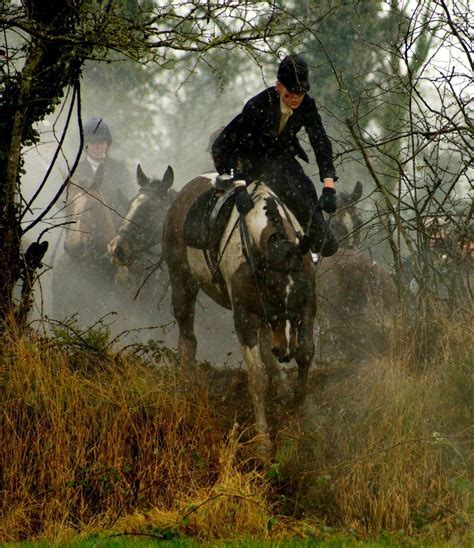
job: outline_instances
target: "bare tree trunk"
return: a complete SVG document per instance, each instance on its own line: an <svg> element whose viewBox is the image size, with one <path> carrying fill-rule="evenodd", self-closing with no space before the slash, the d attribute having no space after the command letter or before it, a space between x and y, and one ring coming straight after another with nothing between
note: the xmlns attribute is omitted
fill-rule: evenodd
<svg viewBox="0 0 474 548"><path fill-rule="evenodd" d="M19 278L21 269L20 256L21 227L17 211L17 192L16 188L21 160L21 151L27 106L30 100L34 75L43 55L43 50L40 46L36 46L27 58L22 72L15 106L12 110L12 115L11 133L3 135L0 142L0 149L2 153L2 160L0 170L5 173L0 190L0 216L2 220L0 226L0 332L3 328L5 321L13 310L13 296L14 288Z"/></svg>
<svg viewBox="0 0 474 548"><path fill-rule="evenodd" d="M35 142L37 136L34 130L34 123L44 118L60 100L66 86L77 80L82 58L71 59L71 49L43 39L39 37L32 37L27 46L24 65L13 79L6 76L13 67L8 67L2 76L4 85L0 107L0 335L7 321L13 319L20 323L17 327L21 330L25 325L31 298L32 282L35 277L35 271L41 264L41 259L36 260L38 248L30 250L29 256L35 256L35 260L27 261L27 257L21 250L22 233L20 204L21 188L22 147L27 143ZM30 16L43 24L51 24L52 37L64 30L64 25L74 25L74 10L62 1L57 3L62 16L51 9L45 10L39 1L30 3ZM19 303L14 302L15 288L21 279L23 283L22 296Z"/></svg>

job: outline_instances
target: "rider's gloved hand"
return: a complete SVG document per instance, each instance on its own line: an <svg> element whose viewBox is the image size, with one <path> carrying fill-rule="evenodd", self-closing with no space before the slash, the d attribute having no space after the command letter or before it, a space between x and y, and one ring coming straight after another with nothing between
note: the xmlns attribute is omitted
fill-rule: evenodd
<svg viewBox="0 0 474 548"><path fill-rule="evenodd" d="M337 210L336 199L336 192L334 188L328 187L324 187L322 191L320 204L322 209L328 213L333 213Z"/></svg>
<svg viewBox="0 0 474 548"><path fill-rule="evenodd" d="M245 181L239 181L233 181L236 187L235 194L235 204L237 209L240 214L246 214L254 207L254 203L251 197L248 193Z"/></svg>

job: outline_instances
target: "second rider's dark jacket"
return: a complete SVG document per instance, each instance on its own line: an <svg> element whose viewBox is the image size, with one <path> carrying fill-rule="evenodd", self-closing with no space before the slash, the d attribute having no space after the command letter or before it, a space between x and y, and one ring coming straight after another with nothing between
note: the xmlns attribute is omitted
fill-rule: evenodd
<svg viewBox="0 0 474 548"><path fill-rule="evenodd" d="M278 134L280 115L280 97L275 87L270 87L258 94L247 102L242 112L228 124L213 144L212 153L216 168L219 173L229 173L232 168L236 176L258 176L264 168L276 160L298 157L308 163L308 157L300 144L296 134L304 127L315 154L321 180L330 177L336 179L336 174L332 159L332 146L323 126L314 99L306 94L300 106L294 110L282 132Z"/></svg>

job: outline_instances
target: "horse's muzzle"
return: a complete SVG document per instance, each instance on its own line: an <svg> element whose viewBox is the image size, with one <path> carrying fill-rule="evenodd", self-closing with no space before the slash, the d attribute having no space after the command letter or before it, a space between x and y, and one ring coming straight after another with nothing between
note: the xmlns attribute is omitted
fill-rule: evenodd
<svg viewBox="0 0 474 548"><path fill-rule="evenodd" d="M290 362L293 358L293 354L288 351L284 348L278 347L272 347L272 352L276 359L281 363L286 363Z"/></svg>
<svg viewBox="0 0 474 548"><path fill-rule="evenodd" d="M117 236L108 244L107 249L110 256L112 264L119 266L130 266L132 263L134 258L129 245L121 236Z"/></svg>

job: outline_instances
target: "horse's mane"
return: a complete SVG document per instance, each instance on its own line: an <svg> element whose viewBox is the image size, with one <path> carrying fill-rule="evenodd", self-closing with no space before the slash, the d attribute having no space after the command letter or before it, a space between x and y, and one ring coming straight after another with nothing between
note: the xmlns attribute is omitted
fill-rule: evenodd
<svg viewBox="0 0 474 548"><path fill-rule="evenodd" d="M278 209L278 207L276 199L272 197L266 197L265 200L266 204L264 208L266 216L270 222L275 228L277 233L282 236L286 236L286 232L284 227L283 220Z"/></svg>

